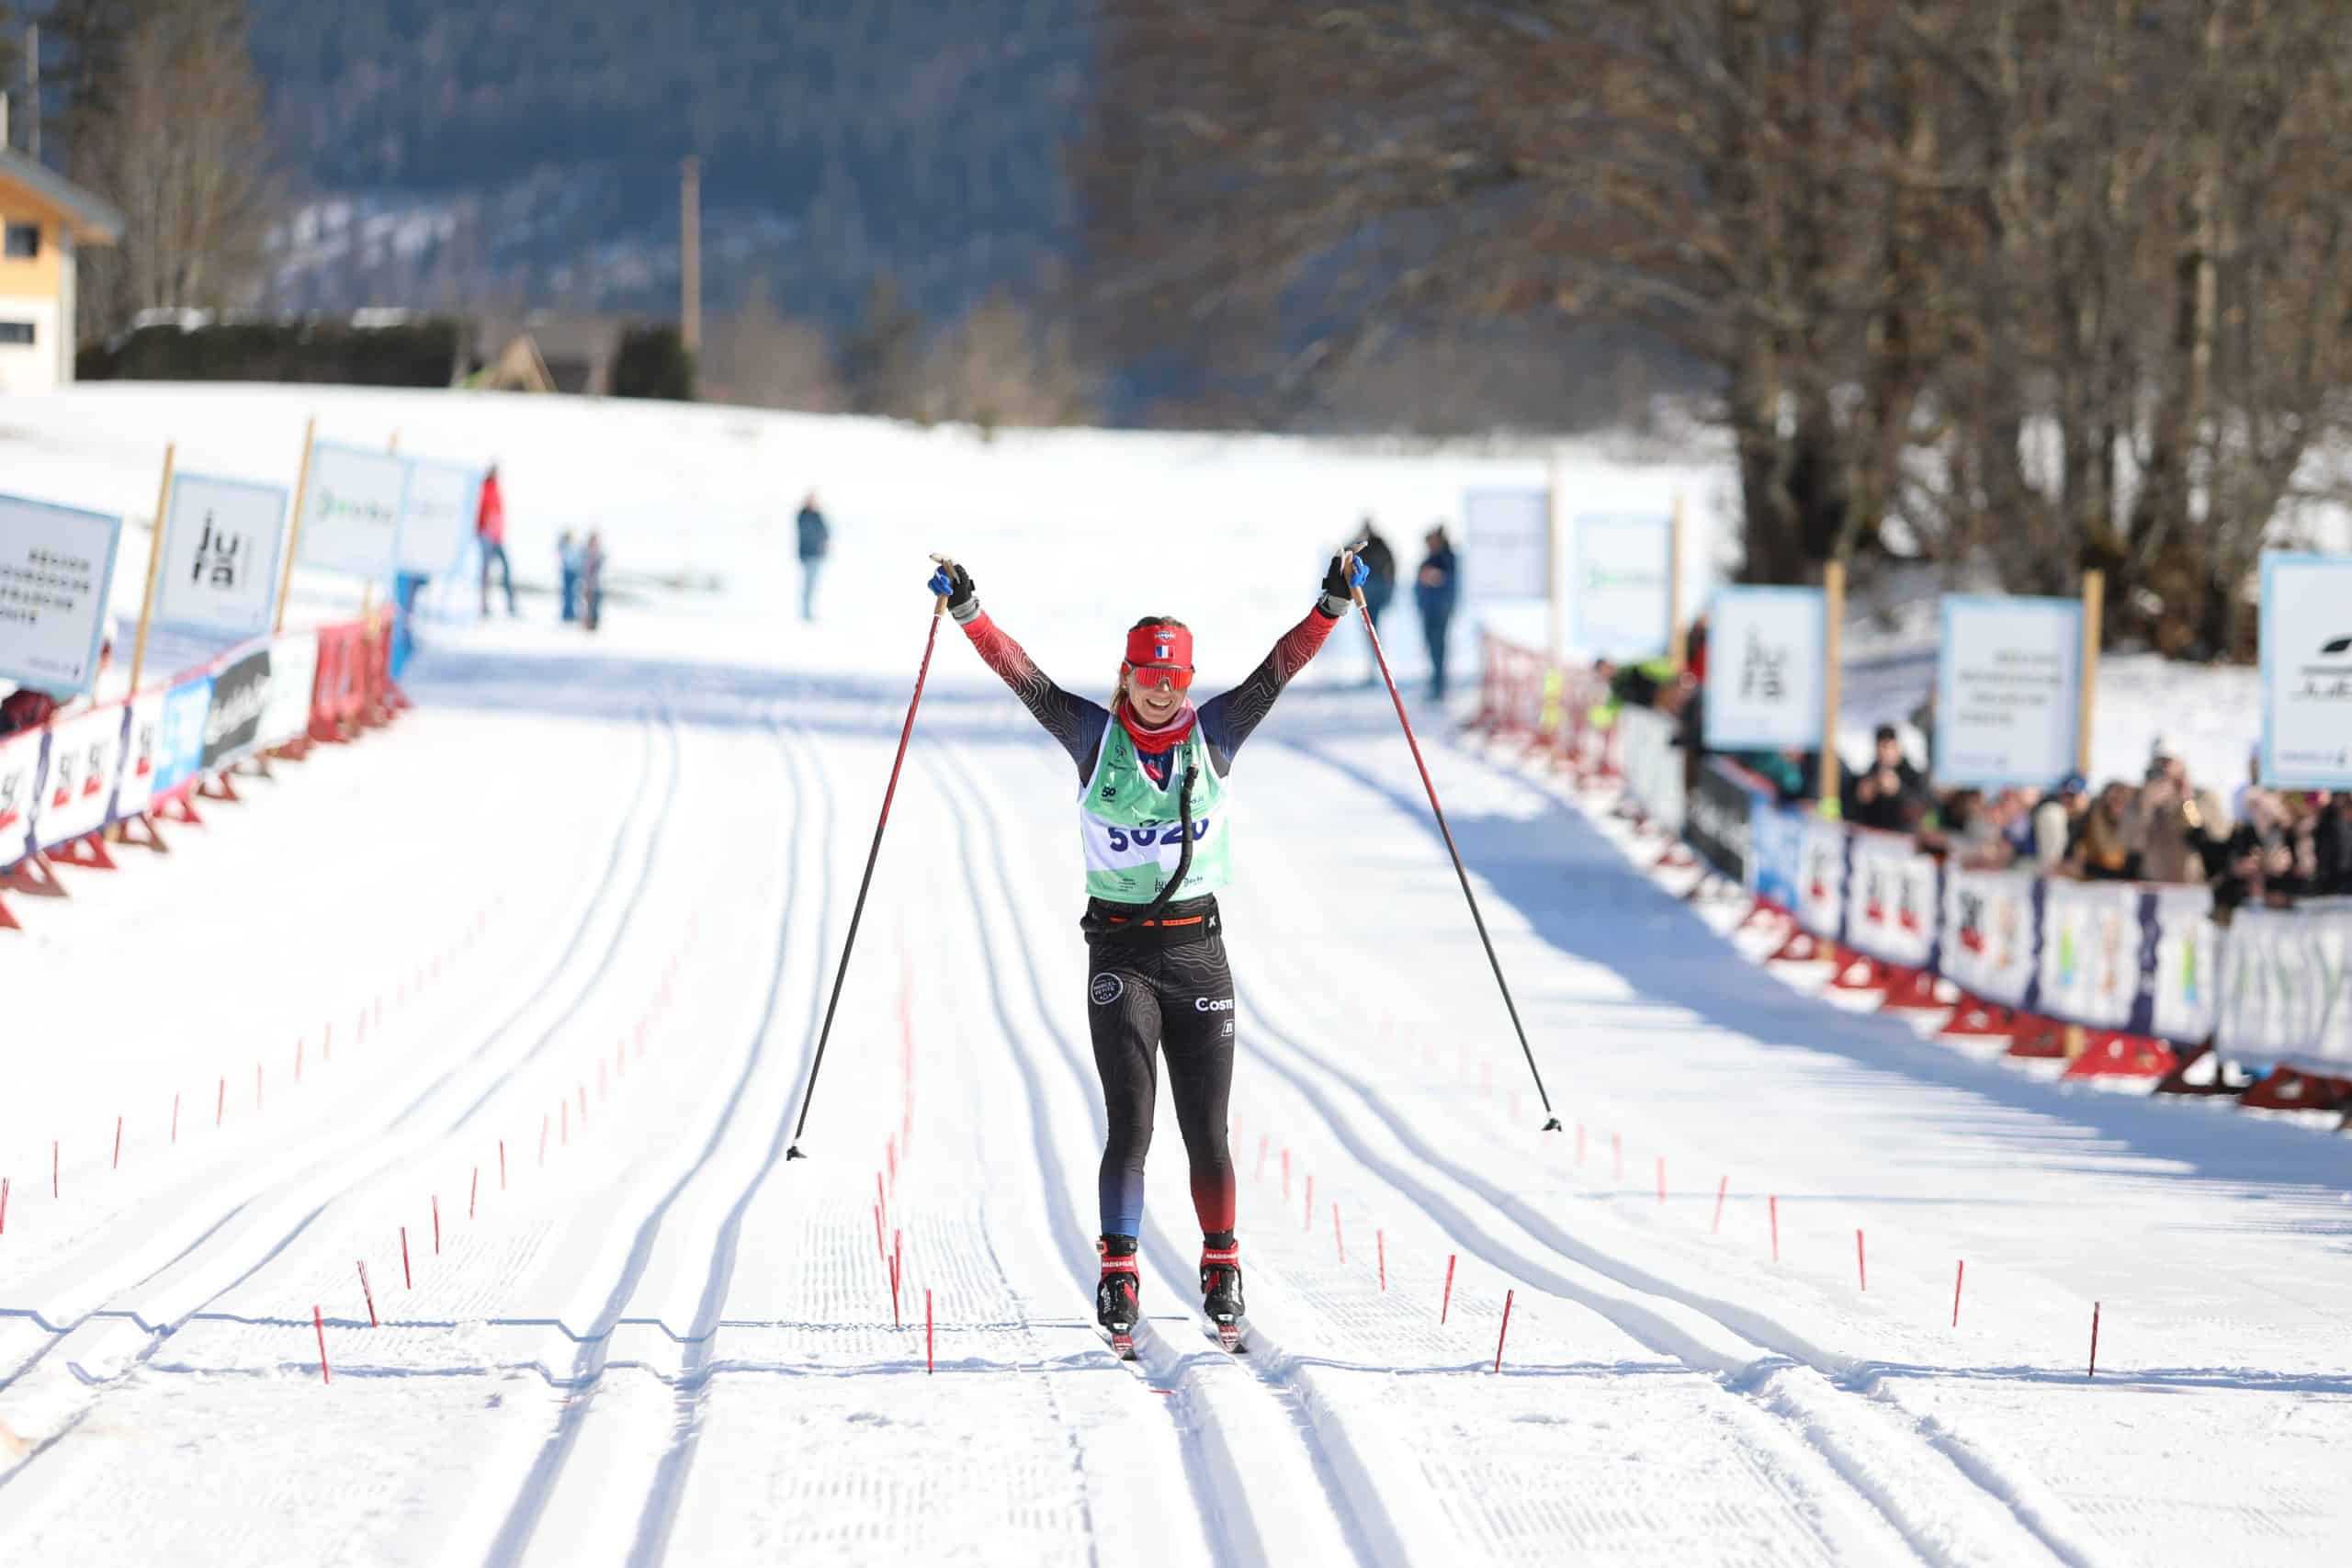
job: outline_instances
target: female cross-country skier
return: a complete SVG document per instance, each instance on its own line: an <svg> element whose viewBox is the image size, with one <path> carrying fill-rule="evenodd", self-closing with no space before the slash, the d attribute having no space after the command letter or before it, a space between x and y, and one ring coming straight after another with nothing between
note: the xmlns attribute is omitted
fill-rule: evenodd
<svg viewBox="0 0 2352 1568"><path fill-rule="evenodd" d="M1089 947L1088 1024L1106 1103L1108 1132L1099 1174L1101 1275L1096 1315L1120 1354L1132 1355L1132 1330L1139 1315L1136 1254L1160 1053L1164 1053L1204 1243L1199 1269L1205 1313L1227 1348L1238 1347L1245 1310L1236 1235L1236 1184L1227 1142L1227 1107L1235 1050L1234 998L1216 894L1230 878L1227 781L1235 755L1288 682L1318 651L1365 572L1352 558L1334 556L1317 603L1241 684L1195 707L1188 697L1193 676L1193 635L1181 620L1148 615L1131 627L1109 709L1055 685L981 608L968 570L947 564L930 581L981 656L1071 757L1081 788L1077 800L1088 897L1080 925Z"/></svg>

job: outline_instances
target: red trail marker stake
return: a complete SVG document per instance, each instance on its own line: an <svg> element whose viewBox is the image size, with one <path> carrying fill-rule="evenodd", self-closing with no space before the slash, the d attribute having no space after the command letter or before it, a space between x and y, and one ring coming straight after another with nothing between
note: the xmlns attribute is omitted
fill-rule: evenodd
<svg viewBox="0 0 2352 1568"><path fill-rule="evenodd" d="M1577 1163L1581 1166L1586 1160L1586 1129L1583 1123L1579 1122L1577 1127Z"/></svg>
<svg viewBox="0 0 2352 1568"><path fill-rule="evenodd" d="M1450 1310L1450 1299L1458 1255L1449 1255L1447 1271L1442 1301L1441 1320L1442 1325L1445 1323Z"/></svg>
<svg viewBox="0 0 2352 1568"><path fill-rule="evenodd" d="M897 1141L894 1135L886 1140L886 1163L889 1190L894 1190L897 1167Z"/></svg>
<svg viewBox="0 0 2352 1568"><path fill-rule="evenodd" d="M1498 1375L1515 1291L1507 1290L1505 1307L1498 1334L1498 1348L1493 1370L1495 1374Z"/></svg>
<svg viewBox="0 0 2352 1568"><path fill-rule="evenodd" d="M225 1108L225 1074L220 1079L216 1103L216 1128L221 1124Z"/></svg>
<svg viewBox="0 0 2352 1568"><path fill-rule="evenodd" d="M119 1113L115 1131L112 1159L112 1168L119 1170L122 1134L123 1119Z"/></svg>
<svg viewBox="0 0 2352 1568"><path fill-rule="evenodd" d="M1721 1219L1727 1189L1727 1173L1719 1179L1719 1188L1711 1227L1711 1235L1719 1235Z"/></svg>
<svg viewBox="0 0 2352 1568"><path fill-rule="evenodd" d="M413 1292L413 1286L407 1236L404 1225L400 1227L400 1234L403 1271L404 1288Z"/></svg>
<svg viewBox="0 0 2352 1568"><path fill-rule="evenodd" d="M1385 1293L1385 1231L1376 1229L1375 1235L1379 1272L1379 1288Z"/></svg>
<svg viewBox="0 0 2352 1568"><path fill-rule="evenodd" d="M441 1248L441 1230L438 1213L437 1193L432 1196L431 1202L434 1250L435 1256L439 1255Z"/></svg>
<svg viewBox="0 0 2352 1568"><path fill-rule="evenodd" d="M884 1242L882 1214L878 1201L873 1211L876 1238L877 1258L888 1264L888 1253Z"/></svg>
<svg viewBox="0 0 2352 1568"><path fill-rule="evenodd" d="M933 1293L930 1288L926 1288L925 1294L926 1326L926 1371L928 1376L935 1371L935 1346L933 1322Z"/></svg>
<svg viewBox="0 0 2352 1568"><path fill-rule="evenodd" d="M1310 1172L1306 1180L1305 1206L1302 1229L1312 1229L1312 1217L1314 1179Z"/></svg>
<svg viewBox="0 0 2352 1568"><path fill-rule="evenodd" d="M175 1091L171 1122L170 1142L175 1145L176 1142L176 1133L181 1100L181 1094Z"/></svg>
<svg viewBox="0 0 2352 1568"><path fill-rule="evenodd" d="M5 1225L9 1182L7 1179L0 1177L0 1235L5 1235Z"/></svg>
<svg viewBox="0 0 2352 1568"><path fill-rule="evenodd" d="M1343 1265L1345 1260L1345 1255L1340 1206L1335 1201L1332 1205L1332 1212L1335 1246L1338 1261Z"/></svg>
<svg viewBox="0 0 2352 1568"><path fill-rule="evenodd" d="M1664 1156L1659 1155L1657 1159L1657 1183L1658 1202L1662 1205L1667 1201L1666 1164Z"/></svg>
<svg viewBox="0 0 2352 1568"><path fill-rule="evenodd" d="M1285 1146L1282 1151L1282 1166L1283 1195L1286 1201L1291 1193L1291 1166L1290 1152Z"/></svg>
<svg viewBox="0 0 2352 1568"><path fill-rule="evenodd" d="M1962 1285L1964 1281L1964 1258L1958 1262L1955 1279L1955 1290L1951 1322L1951 1325L1956 1328L1960 1312Z"/></svg>
<svg viewBox="0 0 2352 1568"><path fill-rule="evenodd" d="M322 1382L331 1383L331 1375L328 1365L326 1348L324 1343L322 1314L320 1307L314 1303L314 1325L318 1341Z"/></svg>
<svg viewBox="0 0 2352 1568"><path fill-rule="evenodd" d="M902 1249L902 1232L893 1232L893 1252L888 1261L888 1272L893 1311L894 1327L900 1326L899 1292Z"/></svg>
<svg viewBox="0 0 2352 1568"><path fill-rule="evenodd" d="M505 1146L502 1137L498 1142L499 1168L499 1179L501 1192L507 1190L507 1170Z"/></svg>
<svg viewBox="0 0 2352 1568"><path fill-rule="evenodd" d="M304 1056L304 1042L299 1038L294 1066L294 1080L299 1087L301 1080Z"/></svg>
<svg viewBox="0 0 2352 1568"><path fill-rule="evenodd" d="M1777 1219L1777 1195L1770 1195L1768 1199L1768 1211L1770 1218L1771 1243L1771 1254L1773 1261L1778 1262L1780 1258Z"/></svg>
<svg viewBox="0 0 2352 1568"><path fill-rule="evenodd" d="M549 1126L548 1118L543 1113L541 1135L538 1147L538 1165L544 1167Z"/></svg>
<svg viewBox="0 0 2352 1568"><path fill-rule="evenodd" d="M1858 1277L1860 1292L1867 1292L1867 1276L1864 1235L1862 1228L1858 1227L1856 1231L1857 1247Z"/></svg>
<svg viewBox="0 0 2352 1568"><path fill-rule="evenodd" d="M368 1313L371 1329L379 1326L377 1312L372 1298L372 1292L363 1259L356 1264Z"/></svg>
<svg viewBox="0 0 2352 1568"><path fill-rule="evenodd" d="M2087 1377L2096 1378L2096 1362L2100 1311L2100 1303L2095 1302L2091 1330L2090 1352Z"/></svg>

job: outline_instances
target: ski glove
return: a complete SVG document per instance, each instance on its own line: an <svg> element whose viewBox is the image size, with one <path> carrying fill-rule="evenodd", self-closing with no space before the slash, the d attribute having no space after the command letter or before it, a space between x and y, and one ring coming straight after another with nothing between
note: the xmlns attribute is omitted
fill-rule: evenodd
<svg viewBox="0 0 2352 1568"><path fill-rule="evenodd" d="M937 569L928 582L931 592L947 596L949 610L958 624L967 624L979 614L975 585L969 572L959 564Z"/></svg>
<svg viewBox="0 0 2352 1568"><path fill-rule="evenodd" d="M1344 616L1351 604L1351 590L1369 581L1369 570L1360 557L1351 559L1342 553L1333 556L1323 582L1320 607L1326 615L1335 619Z"/></svg>

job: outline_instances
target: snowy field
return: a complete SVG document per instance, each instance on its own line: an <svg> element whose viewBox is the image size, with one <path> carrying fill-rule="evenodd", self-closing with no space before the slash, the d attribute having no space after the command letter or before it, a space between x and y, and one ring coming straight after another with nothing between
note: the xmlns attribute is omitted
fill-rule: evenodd
<svg viewBox="0 0 2352 1568"><path fill-rule="evenodd" d="M284 479L312 407L325 434L505 463L519 562L537 580L558 526L605 528L625 581L593 644L529 596L522 620L438 631L408 682L419 706L388 735L286 767L114 876L85 873L1 942L0 1563L2341 1563L2352 1528L2352 1142L2300 1125L2040 1082L1790 989L1633 867L1605 819L1500 760L1440 741L1430 758L1566 1130L1548 1134L1385 695L1363 689L1363 639L1343 629L1241 755L1228 935L1242 1010L1233 1116L1252 1348L1230 1358L1201 1332L1182 1151L1163 1105L1146 1225L1140 1361L1114 1362L1090 1326L1100 1103L1087 1045L1069 764L945 626L800 1161L783 1160L927 624L923 551L967 559L991 610L1067 686L1101 695L1136 615L1173 612L1199 627L1204 692L1238 679L1311 603L1321 555L1369 508L1403 547L1472 483L1541 481L1536 460L1202 438L965 436L712 411L400 394L113 389L0 407L0 488L147 513L163 439L190 466ZM789 513L814 485L842 546L815 626L795 619ZM1643 506L1715 478L1593 457L1578 482Z"/></svg>

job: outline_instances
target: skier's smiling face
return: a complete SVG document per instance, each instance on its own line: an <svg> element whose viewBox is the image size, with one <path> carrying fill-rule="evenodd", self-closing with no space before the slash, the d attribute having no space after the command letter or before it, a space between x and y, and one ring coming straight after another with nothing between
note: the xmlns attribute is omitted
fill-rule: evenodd
<svg viewBox="0 0 2352 1568"><path fill-rule="evenodd" d="M1169 671L1148 666L1133 670L1127 682L1128 700L1147 728L1159 728L1177 716L1183 705L1186 695L1168 678Z"/></svg>

